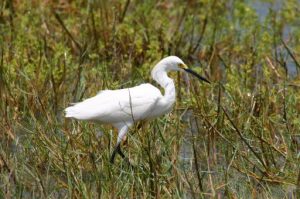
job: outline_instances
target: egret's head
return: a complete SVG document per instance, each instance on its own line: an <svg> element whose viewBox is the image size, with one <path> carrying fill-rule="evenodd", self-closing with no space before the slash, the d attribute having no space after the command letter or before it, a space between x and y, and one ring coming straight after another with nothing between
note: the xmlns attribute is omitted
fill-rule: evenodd
<svg viewBox="0 0 300 199"><path fill-rule="evenodd" d="M186 67L186 66L182 60L176 56L168 56L163 59L156 65L155 69L159 70L163 70L168 72L169 71L179 71L183 68L181 67Z"/></svg>
<svg viewBox="0 0 300 199"><path fill-rule="evenodd" d="M164 72L173 71L184 71L189 73L195 76L199 79L208 83L210 83L207 79L201 76L192 70L188 68L186 64L179 58L176 56L168 56L160 61L154 68L152 71L152 77L155 79L157 79L157 74L159 74L159 72L166 71Z"/></svg>

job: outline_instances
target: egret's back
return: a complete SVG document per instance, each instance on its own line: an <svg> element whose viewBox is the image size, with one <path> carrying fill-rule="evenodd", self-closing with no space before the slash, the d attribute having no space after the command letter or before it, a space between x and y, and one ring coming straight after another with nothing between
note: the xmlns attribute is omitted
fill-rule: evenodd
<svg viewBox="0 0 300 199"><path fill-rule="evenodd" d="M87 99L82 102L76 104L65 109L66 117L73 118L80 120L93 120L105 123L114 123L130 121L138 120L146 118L151 114L151 109L157 102L162 96L159 90L155 87L150 84L143 84L138 86L130 88L117 90L106 90L101 92L97 95L91 98Z"/></svg>

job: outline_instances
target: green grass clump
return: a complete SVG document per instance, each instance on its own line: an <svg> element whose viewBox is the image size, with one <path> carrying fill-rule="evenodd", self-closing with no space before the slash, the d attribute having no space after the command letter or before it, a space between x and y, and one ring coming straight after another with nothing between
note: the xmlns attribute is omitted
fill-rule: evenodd
<svg viewBox="0 0 300 199"><path fill-rule="evenodd" d="M213 1L208 0L190 1L75 1L62 1L58 3L50 1L13 1L5 0L0 3L0 198L200 198L224 198L300 198L300 192L300 117L299 66L300 38L298 1ZM79 101L94 95L100 90L128 87L144 82L151 82L150 71L156 62L167 55L177 55L198 72L206 75L213 82L210 86L192 79L188 88L180 74L171 74L177 85L177 102L172 113L149 122L142 123L131 129L124 151L136 166L132 169L118 157L114 166L108 162L116 140L116 133L111 126L66 120L63 111L68 103Z"/></svg>

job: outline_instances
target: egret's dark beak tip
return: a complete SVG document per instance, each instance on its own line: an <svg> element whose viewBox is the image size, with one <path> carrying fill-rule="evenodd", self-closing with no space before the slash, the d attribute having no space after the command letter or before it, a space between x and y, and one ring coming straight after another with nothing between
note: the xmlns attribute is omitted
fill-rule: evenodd
<svg viewBox="0 0 300 199"><path fill-rule="evenodd" d="M201 76L194 71L190 69L186 68L184 70L189 73L193 75L198 78L198 79L210 84L211 84L211 82L205 78Z"/></svg>
<svg viewBox="0 0 300 199"><path fill-rule="evenodd" d="M209 80L205 79L204 81L208 83L208 84L212 84L211 83Z"/></svg>

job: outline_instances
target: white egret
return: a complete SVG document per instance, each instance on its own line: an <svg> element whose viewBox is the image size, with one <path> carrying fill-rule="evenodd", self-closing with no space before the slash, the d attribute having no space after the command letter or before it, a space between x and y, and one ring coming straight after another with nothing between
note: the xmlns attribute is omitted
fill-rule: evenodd
<svg viewBox="0 0 300 199"><path fill-rule="evenodd" d="M74 105L65 109L65 117L80 120L88 120L103 123L111 124L118 129L118 134L117 143L110 159L111 163L113 163L117 152L123 159L125 156L121 150L121 142L130 128L136 121L154 118L167 113L170 112L176 99L175 92L175 86L173 80L167 76L167 72L172 71L185 71L208 83L210 82L187 67L181 59L175 56L170 56L159 61L153 69L151 73L152 78L162 87L164 88L164 95L162 95L159 89L148 83L139 85L134 87L116 90L106 90L99 92L96 96L87 99L82 102L73 104Z"/></svg>

